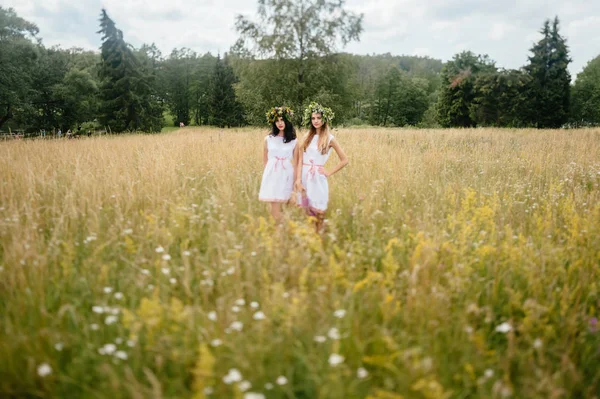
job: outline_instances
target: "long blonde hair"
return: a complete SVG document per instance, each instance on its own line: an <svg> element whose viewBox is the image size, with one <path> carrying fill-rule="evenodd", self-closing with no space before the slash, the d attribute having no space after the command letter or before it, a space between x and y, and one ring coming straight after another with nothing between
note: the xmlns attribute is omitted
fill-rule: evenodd
<svg viewBox="0 0 600 399"><path fill-rule="evenodd" d="M327 123L323 123L318 134L318 139L317 148L323 155L327 152L328 148L329 140L328 141L330 129ZM302 146L304 153L312 141L315 135L317 135L317 130L311 123L308 134L305 137Z"/></svg>

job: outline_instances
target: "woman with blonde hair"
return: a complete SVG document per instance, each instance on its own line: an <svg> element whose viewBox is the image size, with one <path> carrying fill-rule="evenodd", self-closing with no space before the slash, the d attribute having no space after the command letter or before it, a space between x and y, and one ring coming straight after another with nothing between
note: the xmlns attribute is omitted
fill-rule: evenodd
<svg viewBox="0 0 600 399"><path fill-rule="evenodd" d="M302 171L295 182L295 189L302 193L297 197L298 205L304 207L309 215L316 218L316 232L322 232L325 215L328 206L329 194L328 177L336 173L348 164L348 159L341 147L330 132L329 126L334 114L332 110L317 103L313 102L304 110L304 121L309 126L309 131L300 147L298 162L298 169ZM324 166L330 155L331 149L335 149L340 161L331 170L325 170Z"/></svg>

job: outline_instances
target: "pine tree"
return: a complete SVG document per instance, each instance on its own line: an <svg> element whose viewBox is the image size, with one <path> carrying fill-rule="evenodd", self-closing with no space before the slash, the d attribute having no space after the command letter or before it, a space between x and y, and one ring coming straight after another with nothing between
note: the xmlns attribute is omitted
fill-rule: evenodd
<svg viewBox="0 0 600 399"><path fill-rule="evenodd" d="M100 76L101 80L100 91L101 104L100 109L100 122L115 132L120 132L129 130L158 131L162 128L162 107L153 87L153 81L154 77L147 65L143 65L136 57L129 45L124 41L122 32L116 28L114 23L103 8L100 21L101 29L98 33L102 33Z"/></svg>
<svg viewBox="0 0 600 399"><path fill-rule="evenodd" d="M236 80L231 66L218 55L213 76L211 80L210 101L209 105L210 111L210 124L222 127L240 126L243 122L243 113L242 108L236 98L233 86Z"/></svg>
<svg viewBox="0 0 600 399"><path fill-rule="evenodd" d="M544 36L531 50L533 54L529 58L529 64L524 68L531 78L531 82L527 90L527 96L530 100L530 113L528 117L529 123L540 128L558 128L567 121L568 117L570 98L570 82L571 78L567 68L570 62L566 41L559 33L559 21L557 16L551 25L550 20L546 20L540 33Z"/></svg>

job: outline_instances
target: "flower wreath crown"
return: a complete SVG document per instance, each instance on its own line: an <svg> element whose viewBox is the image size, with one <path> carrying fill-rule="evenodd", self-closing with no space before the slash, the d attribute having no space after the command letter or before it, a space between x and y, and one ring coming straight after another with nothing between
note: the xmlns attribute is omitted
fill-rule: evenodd
<svg viewBox="0 0 600 399"><path fill-rule="evenodd" d="M321 113L323 123L330 123L334 119L335 115L331 108L324 107L320 104L312 101L304 111L303 119L306 126L309 127L311 126L311 119L312 113Z"/></svg>
<svg viewBox="0 0 600 399"><path fill-rule="evenodd" d="M294 115L293 110L288 107L274 107L266 113L266 117L269 124L275 123L278 117L282 117L290 123Z"/></svg>

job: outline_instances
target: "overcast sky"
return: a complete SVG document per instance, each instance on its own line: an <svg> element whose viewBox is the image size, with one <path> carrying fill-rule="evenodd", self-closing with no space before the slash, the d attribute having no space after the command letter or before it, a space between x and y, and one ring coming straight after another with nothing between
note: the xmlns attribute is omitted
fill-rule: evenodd
<svg viewBox="0 0 600 399"><path fill-rule="evenodd" d="M428 56L446 61L459 51L466 50L489 55L500 67L517 68L527 63L528 51L540 37L538 32L544 20L558 15L562 25L561 32L567 39L573 61L570 67L573 77L593 58L600 54L600 0L347 0L347 9L364 14L364 31L359 42L349 44L344 50L356 54L386 53ZM0 5L6 8L13 7L20 16L38 25L43 42L48 46L59 44L66 48L74 46L98 50L100 41L98 18L103 6L123 33L126 41L137 47L144 43L155 43L166 56L173 48L187 47L199 53L228 51L237 38L233 23L237 14L255 17L257 3L253 0L11 0L1 0Z"/></svg>

